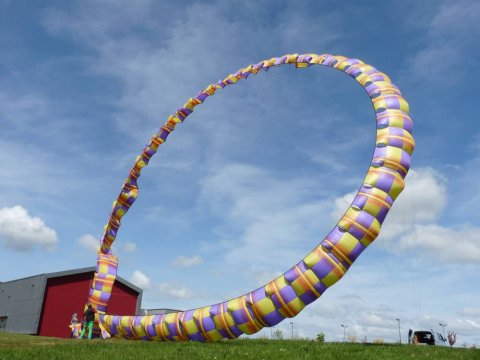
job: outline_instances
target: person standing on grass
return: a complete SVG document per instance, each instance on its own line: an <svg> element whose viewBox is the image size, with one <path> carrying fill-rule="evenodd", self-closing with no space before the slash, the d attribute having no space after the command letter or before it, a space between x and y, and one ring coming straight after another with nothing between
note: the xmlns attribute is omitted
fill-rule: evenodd
<svg viewBox="0 0 480 360"><path fill-rule="evenodd" d="M80 333L81 325L82 324L78 322L77 313L73 313L71 319L71 321L69 327L71 330L71 337L74 338L78 338Z"/></svg>
<svg viewBox="0 0 480 360"><path fill-rule="evenodd" d="M79 338L82 339L84 335L86 328L89 327L88 338L90 340L92 336L92 332L95 318L95 311L92 306L93 305L89 304L87 309L83 315L82 320L85 319L85 324L83 328Z"/></svg>

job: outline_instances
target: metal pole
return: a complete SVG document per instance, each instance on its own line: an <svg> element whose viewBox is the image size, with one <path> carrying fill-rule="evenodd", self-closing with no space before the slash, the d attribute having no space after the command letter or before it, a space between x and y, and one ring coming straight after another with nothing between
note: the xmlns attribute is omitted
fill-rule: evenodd
<svg viewBox="0 0 480 360"><path fill-rule="evenodd" d="M400 345L402 343L401 336L401 330L400 323L400 319L397 318L396 321L398 321L398 325L399 337L399 341Z"/></svg>
<svg viewBox="0 0 480 360"><path fill-rule="evenodd" d="M290 322L291 328L291 340L293 340L293 322Z"/></svg>
<svg viewBox="0 0 480 360"><path fill-rule="evenodd" d="M344 342L346 342L346 329L348 326L349 325L344 325L342 324L339 326L343 327L344 333Z"/></svg>

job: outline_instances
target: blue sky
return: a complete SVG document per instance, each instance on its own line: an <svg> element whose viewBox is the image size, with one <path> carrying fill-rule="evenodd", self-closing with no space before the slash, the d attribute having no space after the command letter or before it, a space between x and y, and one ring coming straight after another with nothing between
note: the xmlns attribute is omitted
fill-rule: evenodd
<svg viewBox="0 0 480 360"><path fill-rule="evenodd" d="M475 119L479 82L480 51L478 47L480 4L474 1L394 1L390 2L276 1L216 1L56 2L0 1L0 182L0 280L5 281L34 274L95 265L95 249L112 204L136 156L169 115L202 88L252 63L289 53L332 53L358 58L387 73L409 101L417 144L406 186L375 243L361 256L344 278L293 320L295 335L313 337L322 330L329 342L343 339L342 323L348 325L347 336L397 341L397 318L401 319L403 341L409 328L440 330L440 321L458 333L458 345L480 343L480 291L477 286L480 258L480 227L477 216L480 203L480 126ZM180 125L142 173L139 198L124 220L114 248L120 260L119 275L144 288L143 306L185 309L215 303L257 288L289 268L320 242L343 214L368 169L375 141L375 119L368 97L350 77L326 67L295 68L284 66L249 78L212 96ZM276 327L289 334L289 320Z"/></svg>

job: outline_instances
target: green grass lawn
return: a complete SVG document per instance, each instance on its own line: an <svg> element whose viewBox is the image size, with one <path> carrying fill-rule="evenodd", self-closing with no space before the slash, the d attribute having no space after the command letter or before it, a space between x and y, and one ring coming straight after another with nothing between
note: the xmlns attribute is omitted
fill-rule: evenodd
<svg viewBox="0 0 480 360"><path fill-rule="evenodd" d="M436 347L401 345L370 345L347 343L321 343L305 340L277 340L251 339L243 340L223 341L216 343L171 343L117 340L87 340L61 339L5 333L0 333L0 359L98 359L107 360L136 359L209 359L213 360L228 359L272 359L277 360L290 359L338 359L373 360L377 359L388 360L413 359L450 360L463 359L467 360L480 359L480 350L457 348Z"/></svg>

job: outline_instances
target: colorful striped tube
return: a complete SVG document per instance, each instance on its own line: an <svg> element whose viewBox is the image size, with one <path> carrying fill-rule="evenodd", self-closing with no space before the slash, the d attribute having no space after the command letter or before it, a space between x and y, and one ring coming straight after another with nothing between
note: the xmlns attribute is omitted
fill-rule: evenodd
<svg viewBox="0 0 480 360"><path fill-rule="evenodd" d="M264 286L237 298L217 304L195 309L162 315L148 316L114 316L105 314L103 300L99 314L99 324L104 338L113 336L134 339L169 341L216 341L223 338L235 338L243 334L254 334L264 327L274 326L284 319L296 316L304 307L320 297L325 290L340 280L356 259L378 236L382 224L393 203L404 187L404 179L409 169L414 143L412 132L413 123L408 114L409 108L399 89L392 83L388 76L362 61L341 56L307 54L303 55L294 54L271 59L246 67L218 82L207 87L172 114L136 160L116 201L102 237L98 261L106 261L111 255L111 245L114 241L122 218L136 199L138 192L137 180L141 171L178 123L182 123L195 107L218 90L260 71L284 64L293 64L301 68L317 64L331 67L342 71L354 78L366 91L372 102L377 119L377 134L376 145L371 164L362 185L348 209L334 228L316 248L284 274ZM108 284L98 285L105 277L98 275L91 287L97 291L103 291L109 294ZM107 298L98 294L94 300ZM98 272L107 271L98 265Z"/></svg>

